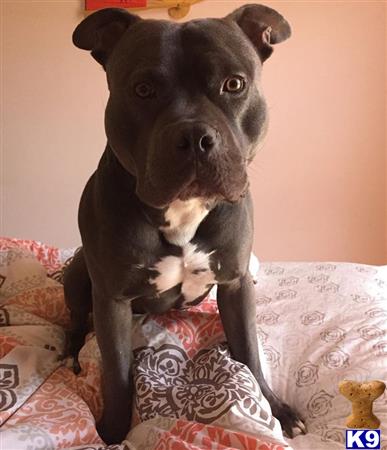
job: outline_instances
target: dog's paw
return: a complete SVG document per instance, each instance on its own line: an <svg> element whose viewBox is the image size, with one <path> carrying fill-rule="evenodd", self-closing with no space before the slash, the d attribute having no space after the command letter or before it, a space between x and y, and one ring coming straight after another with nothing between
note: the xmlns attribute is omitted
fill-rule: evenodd
<svg viewBox="0 0 387 450"><path fill-rule="evenodd" d="M104 442L109 445L112 444L118 444L122 442L125 438L128 433L129 429L129 425L127 424L127 420L122 421L116 417L106 420L103 418L98 422L96 427L99 435Z"/></svg>
<svg viewBox="0 0 387 450"><path fill-rule="evenodd" d="M58 361L62 361L68 358L72 358L72 364L71 364L74 374L78 375L81 371L81 368L78 357L81 346L82 347L84 339L75 339L73 333L66 331L65 347L63 353L58 356Z"/></svg>
<svg viewBox="0 0 387 450"><path fill-rule="evenodd" d="M81 371L82 370L78 359L78 356L74 357L73 356L73 361L72 368L75 375L78 375Z"/></svg>
<svg viewBox="0 0 387 450"><path fill-rule="evenodd" d="M300 417L291 407L284 403L280 402L272 407L272 412L274 416L278 419L281 425L283 431L289 438L293 438L301 434L306 434L307 430L305 425L303 421Z"/></svg>
<svg viewBox="0 0 387 450"><path fill-rule="evenodd" d="M72 369L75 375L78 375L81 371L82 370L77 356L75 357L74 357L69 354L64 353L59 355L58 354L57 361L61 362L68 368ZM69 359L69 361L65 361L65 360ZM69 358L71 358L71 362Z"/></svg>

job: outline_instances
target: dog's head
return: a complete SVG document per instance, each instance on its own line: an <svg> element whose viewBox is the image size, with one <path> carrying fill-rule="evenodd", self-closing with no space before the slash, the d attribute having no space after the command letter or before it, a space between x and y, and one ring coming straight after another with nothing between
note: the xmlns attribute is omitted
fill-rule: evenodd
<svg viewBox="0 0 387 450"><path fill-rule="evenodd" d="M290 26L278 12L261 5L245 5L222 19L194 20L179 24L167 21L144 20L121 9L103 9L87 17L74 31L73 42L77 47L91 51L92 56L105 68L110 94L105 116L105 126L109 145L124 168L137 178L136 192L140 199L151 206L161 209L177 199L185 200L194 197L215 198L236 202L247 188L247 166L254 156L254 151L266 128L266 108L259 83L262 64L272 53L272 46L290 37Z"/></svg>

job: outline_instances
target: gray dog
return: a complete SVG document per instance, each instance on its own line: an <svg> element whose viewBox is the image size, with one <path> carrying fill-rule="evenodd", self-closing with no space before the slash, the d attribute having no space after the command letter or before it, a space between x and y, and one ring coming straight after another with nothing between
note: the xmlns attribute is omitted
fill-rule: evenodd
<svg viewBox="0 0 387 450"><path fill-rule="evenodd" d="M65 275L65 298L71 313L72 324L67 351L74 359L74 371L79 372L78 353L84 342L88 315L92 310L98 343L102 355L104 412L97 429L107 443L121 442L130 427L133 388L131 370L132 359L131 336L132 313L162 313L172 308L190 307L204 299L213 285L218 284L217 301L226 337L233 357L248 366L256 378L275 415L289 436L306 429L299 417L271 391L262 374L258 351L254 286L248 268L253 236L253 208L248 185L247 168L266 129L266 106L259 84L262 64L272 53L272 46L290 37L290 26L278 12L261 5L246 5L222 19L194 20L180 24L167 21L144 20L121 9L103 9L89 16L74 30L73 41L77 47L87 50L105 69L110 93L105 116L107 144L97 169L87 183L80 202L79 223L83 246L74 258Z"/></svg>

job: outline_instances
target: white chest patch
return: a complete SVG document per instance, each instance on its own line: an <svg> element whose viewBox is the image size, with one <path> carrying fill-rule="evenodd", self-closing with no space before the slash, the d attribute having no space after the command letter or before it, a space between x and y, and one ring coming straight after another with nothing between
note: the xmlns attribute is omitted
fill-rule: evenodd
<svg viewBox="0 0 387 450"><path fill-rule="evenodd" d="M185 303L191 302L205 293L208 285L214 284L216 282L214 274L210 268L210 257L213 252L208 254L197 250L195 245L189 243L183 246L183 253L181 257L173 256L168 256L157 262L153 269L157 270L159 274L154 278L150 280L150 283L155 285L159 293L164 292L181 283L182 283L181 293L185 296Z"/></svg>
<svg viewBox="0 0 387 450"><path fill-rule="evenodd" d="M186 201L176 200L170 205L165 214L165 218L169 224L160 228L167 240L174 245L183 246L190 242L190 241L194 236L199 225L208 213L205 200L201 198L194 198Z"/></svg>

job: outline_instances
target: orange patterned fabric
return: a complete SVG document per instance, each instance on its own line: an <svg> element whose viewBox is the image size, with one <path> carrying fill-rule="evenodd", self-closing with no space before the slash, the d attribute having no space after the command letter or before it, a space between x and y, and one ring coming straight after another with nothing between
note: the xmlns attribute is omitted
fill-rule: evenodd
<svg viewBox="0 0 387 450"><path fill-rule="evenodd" d="M97 433L94 424L94 419L89 408L79 393L77 378L68 368L60 367L47 378L44 382L13 416L10 418L4 426L4 430L8 430L15 426L23 424L41 429L51 436L56 448L67 448L70 446L94 443L99 444L103 444Z"/></svg>
<svg viewBox="0 0 387 450"><path fill-rule="evenodd" d="M210 448L216 450L236 449L251 450L280 450L284 448L275 444L270 444L263 442L259 439L241 433L231 432L222 428L211 426L206 426L200 423L186 422L181 420L177 420L174 426L167 432L163 433L156 445L154 450L162 450L201 449Z"/></svg>

